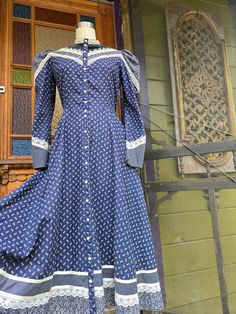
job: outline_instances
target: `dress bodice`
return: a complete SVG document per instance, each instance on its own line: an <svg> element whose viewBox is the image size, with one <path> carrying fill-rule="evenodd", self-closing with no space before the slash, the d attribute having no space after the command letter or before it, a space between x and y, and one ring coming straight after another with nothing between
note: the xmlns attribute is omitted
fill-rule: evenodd
<svg viewBox="0 0 236 314"><path fill-rule="evenodd" d="M47 72L49 86L53 87L57 86L60 96L63 108L78 107L85 97L95 104L100 108L109 109L115 112L115 102L117 102L117 96L123 76L121 72L126 71L129 79L134 88L138 89L138 78L139 74L134 64L138 65L135 56L126 50L119 50L99 44L86 44L80 43L65 47L55 50L47 50L41 53L40 58L45 60L45 62L40 62L41 66L38 66L35 70L35 81L41 70ZM56 82L54 85L52 81Z"/></svg>

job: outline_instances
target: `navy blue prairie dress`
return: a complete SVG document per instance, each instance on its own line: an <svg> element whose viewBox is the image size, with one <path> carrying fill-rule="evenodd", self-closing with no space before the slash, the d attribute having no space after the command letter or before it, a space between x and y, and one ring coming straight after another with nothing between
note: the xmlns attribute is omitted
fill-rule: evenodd
<svg viewBox="0 0 236 314"><path fill-rule="evenodd" d="M85 38L82 43L55 50L44 50L38 53L34 60L35 110L32 131L32 146L33 168L38 170L20 186L0 199L0 313L71 314L79 313L86 314L105 313L106 308L115 308L115 313L136 314L142 309L158 311L163 308L163 303L150 225L140 176L138 170L143 164L146 139L144 124L137 100L140 70L137 58L129 50L118 50L94 43ZM53 143L50 142L52 117L54 112L56 87L58 88L63 108L63 112L58 123ZM115 114L119 88L123 91L124 105L124 124Z"/></svg>

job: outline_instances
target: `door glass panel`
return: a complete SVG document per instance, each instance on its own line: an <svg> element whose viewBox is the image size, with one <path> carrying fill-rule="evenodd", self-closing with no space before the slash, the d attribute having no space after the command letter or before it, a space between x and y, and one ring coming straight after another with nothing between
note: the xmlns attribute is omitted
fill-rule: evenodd
<svg viewBox="0 0 236 314"><path fill-rule="evenodd" d="M75 30L68 30L56 28L47 27L39 25L35 25L35 53L47 49L57 50L57 49L68 46L74 43L75 39ZM62 114L63 110L61 103L60 94L59 96L58 88L56 88L56 95L55 108L53 117L52 122L52 128L51 132L54 137L56 130L59 121Z"/></svg>
<svg viewBox="0 0 236 314"><path fill-rule="evenodd" d="M98 20L96 26L96 12L88 6L86 10L83 4L83 11L76 10L72 12L58 11L58 7L55 3L54 9L41 8L36 5L36 1L25 1L22 3L13 3L12 7L10 23L9 25L13 31L10 39L12 39L11 44L12 57L9 61L11 69L11 80L10 84L11 90L11 106L12 111L9 116L9 122L11 126L10 132L7 131L9 143L12 147L12 156L31 156L31 150L32 120L34 108L33 97L35 95L33 91L34 86L33 71L33 65L34 57L38 52L49 49L56 50L71 45L75 43L75 29L78 21L88 21L93 23L98 29ZM51 132L53 137L54 136L63 110L59 93L56 87L56 94L55 109L52 121L52 127Z"/></svg>
<svg viewBox="0 0 236 314"><path fill-rule="evenodd" d="M31 70L17 69L13 69L12 78L12 83L15 84L31 84Z"/></svg>
<svg viewBox="0 0 236 314"><path fill-rule="evenodd" d="M12 155L15 156L31 156L31 139L13 139L12 142Z"/></svg>
<svg viewBox="0 0 236 314"><path fill-rule="evenodd" d="M13 63L18 64L31 65L31 24L29 23L20 22L16 21L13 21Z"/></svg>
<svg viewBox="0 0 236 314"><path fill-rule="evenodd" d="M30 134L31 132L31 89L15 88L13 88L13 111L12 116L13 120L12 127L12 133L15 134Z"/></svg>
<svg viewBox="0 0 236 314"><path fill-rule="evenodd" d="M30 19L31 17L31 7L27 5L19 4L13 4L13 15L14 17Z"/></svg>
<svg viewBox="0 0 236 314"><path fill-rule="evenodd" d="M49 49L55 50L74 43L75 39L75 31L73 30L68 30L56 28L53 28L39 25L35 25L35 54L40 51L42 50Z"/></svg>
<svg viewBox="0 0 236 314"><path fill-rule="evenodd" d="M39 21L45 21L47 22L59 24L72 26L76 26L76 14L59 11L36 7L35 10L35 19Z"/></svg>

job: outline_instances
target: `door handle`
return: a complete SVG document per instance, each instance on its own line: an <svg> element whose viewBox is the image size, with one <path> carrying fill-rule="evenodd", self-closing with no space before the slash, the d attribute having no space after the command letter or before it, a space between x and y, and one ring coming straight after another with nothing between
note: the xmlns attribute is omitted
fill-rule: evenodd
<svg viewBox="0 0 236 314"><path fill-rule="evenodd" d="M5 86L0 86L0 93L2 94L6 92L6 90Z"/></svg>

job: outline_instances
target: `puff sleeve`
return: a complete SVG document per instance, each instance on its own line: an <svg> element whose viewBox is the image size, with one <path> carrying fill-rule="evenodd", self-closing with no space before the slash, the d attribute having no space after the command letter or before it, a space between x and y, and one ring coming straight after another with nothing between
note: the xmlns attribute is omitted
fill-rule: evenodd
<svg viewBox="0 0 236 314"><path fill-rule="evenodd" d="M122 90L124 117L124 122L126 141L126 161L130 166L142 168L144 160L144 156L146 147L146 136L143 118L139 107L138 100L138 94L140 90L140 66L139 62L137 58L134 54L127 50L122 50L122 59L120 73L120 79Z"/></svg>
<svg viewBox="0 0 236 314"><path fill-rule="evenodd" d="M48 157L50 144L51 130L51 124L55 106L56 85L53 73L52 65L50 55L51 50L45 50L41 51L35 56L33 64L34 79L35 91L35 97L34 116L32 130L32 154L33 168L38 169L47 168L47 163Z"/></svg>

